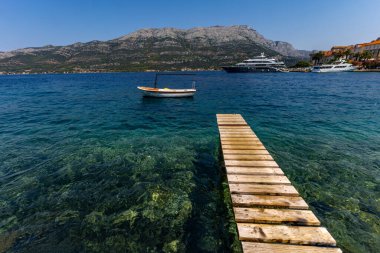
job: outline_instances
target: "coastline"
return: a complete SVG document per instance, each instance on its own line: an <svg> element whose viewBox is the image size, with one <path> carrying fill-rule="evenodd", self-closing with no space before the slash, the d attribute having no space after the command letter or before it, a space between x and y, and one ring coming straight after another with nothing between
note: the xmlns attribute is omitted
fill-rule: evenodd
<svg viewBox="0 0 380 253"><path fill-rule="evenodd" d="M85 74L106 73L147 73L151 72L155 73L160 72L212 72L224 71L221 69L190 69L182 70L184 69L180 70L163 70L161 71L157 70L135 71L90 71L68 72L46 72L34 73L22 72L18 73L16 72L12 72L8 73L0 72L0 76L17 75L42 75L47 74L45 75L60 74ZM289 68L289 72L307 73L311 73L310 69L308 68ZM370 73L375 73L380 72L380 69L361 69L359 70L355 70L351 72Z"/></svg>

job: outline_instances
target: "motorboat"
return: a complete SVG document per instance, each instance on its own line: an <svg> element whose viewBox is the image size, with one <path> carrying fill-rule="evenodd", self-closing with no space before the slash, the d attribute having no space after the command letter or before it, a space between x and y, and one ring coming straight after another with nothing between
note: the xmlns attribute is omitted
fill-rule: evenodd
<svg viewBox="0 0 380 253"><path fill-rule="evenodd" d="M142 91L144 96L153 97L191 97L195 95L196 89L180 89L160 88L156 88L140 86L136 87Z"/></svg>
<svg viewBox="0 0 380 253"><path fill-rule="evenodd" d="M316 66L312 67L311 72L318 73L322 73L341 72L353 71L357 68L356 67L344 60L339 60L341 61L337 61L331 64L323 64L319 66Z"/></svg>
<svg viewBox="0 0 380 253"><path fill-rule="evenodd" d="M148 97L170 98L193 97L196 91L195 86L195 81L193 81L192 86L192 88L186 89L181 89L161 88L157 88L158 76L167 75L193 75L195 74L185 73L157 73L155 77L154 86L155 87L138 86L137 88L143 92L143 96Z"/></svg>

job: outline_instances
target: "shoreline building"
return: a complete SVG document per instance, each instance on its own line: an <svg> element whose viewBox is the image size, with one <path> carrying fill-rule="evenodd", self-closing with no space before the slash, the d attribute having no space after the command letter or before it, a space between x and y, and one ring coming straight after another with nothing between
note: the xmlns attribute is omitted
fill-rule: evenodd
<svg viewBox="0 0 380 253"><path fill-rule="evenodd" d="M368 43L366 43L356 44L353 48L353 52L354 54L357 53L369 52L374 60L380 60L380 37Z"/></svg>
<svg viewBox="0 0 380 253"><path fill-rule="evenodd" d="M380 61L380 37L370 42L353 45L345 46L333 46L330 50L326 51L320 51L316 53L310 55L311 57L311 61L315 64L322 64L331 62L335 60L353 60L358 61L358 55L363 53L368 52L371 58L366 60Z"/></svg>

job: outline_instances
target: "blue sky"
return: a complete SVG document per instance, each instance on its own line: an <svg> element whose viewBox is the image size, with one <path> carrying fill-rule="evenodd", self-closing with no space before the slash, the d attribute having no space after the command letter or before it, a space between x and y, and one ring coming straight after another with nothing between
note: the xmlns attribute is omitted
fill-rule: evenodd
<svg viewBox="0 0 380 253"><path fill-rule="evenodd" d="M106 40L118 37L141 28L160 27L190 28L200 26L246 24L252 27L269 39L286 41L292 43L297 49L327 49L334 45L340 45L353 44L373 40L380 36L380 0L261 0L199 0L177 1L157 0L153 1L85 0L0 0L0 51L4 51L31 46L56 45L63 45L94 40Z"/></svg>

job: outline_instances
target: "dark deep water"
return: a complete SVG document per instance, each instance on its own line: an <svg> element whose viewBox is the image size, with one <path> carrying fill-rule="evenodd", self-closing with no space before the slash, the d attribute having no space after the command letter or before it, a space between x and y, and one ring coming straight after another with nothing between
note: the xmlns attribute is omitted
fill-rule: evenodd
<svg viewBox="0 0 380 253"><path fill-rule="evenodd" d="M298 73L270 74L228 74L221 72L203 72L196 75L199 91L193 99L143 99L135 86L153 82L154 74L144 73L0 76L0 252L228 252L233 247L234 231L223 195L223 170L220 166L219 143L215 117L215 113L241 113L252 127L302 195L345 252L380 252L380 73L349 73L327 74ZM189 77L162 77L162 83L189 83Z"/></svg>

